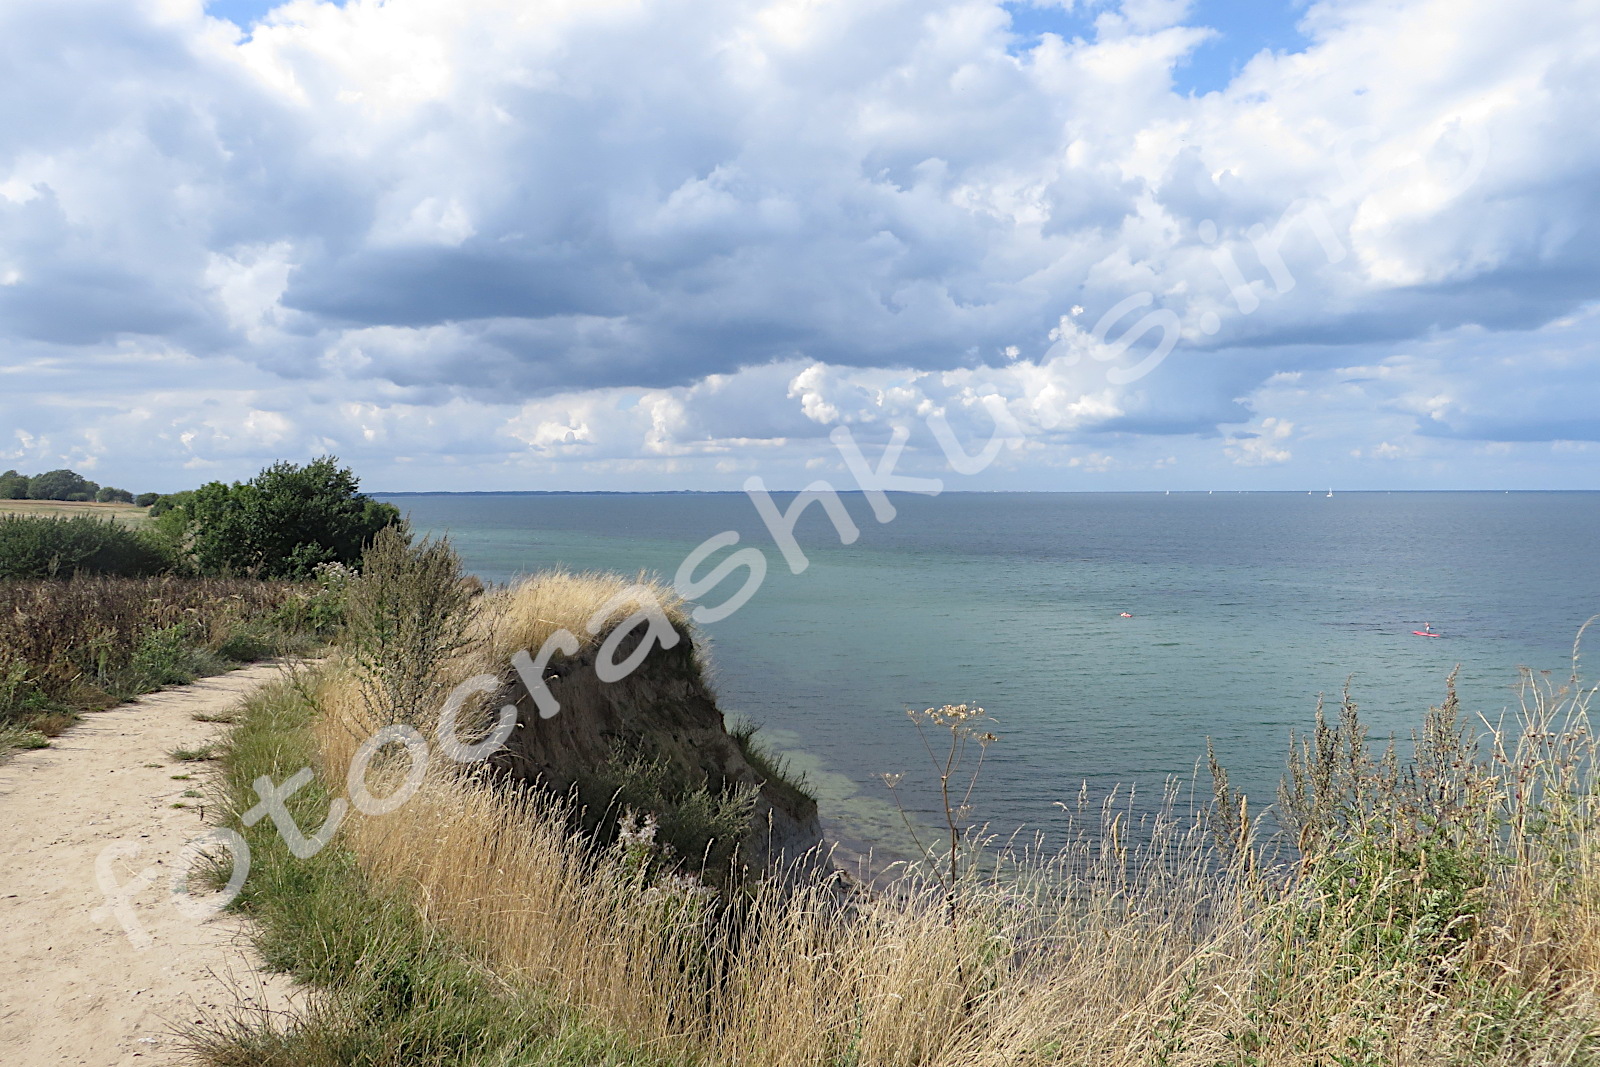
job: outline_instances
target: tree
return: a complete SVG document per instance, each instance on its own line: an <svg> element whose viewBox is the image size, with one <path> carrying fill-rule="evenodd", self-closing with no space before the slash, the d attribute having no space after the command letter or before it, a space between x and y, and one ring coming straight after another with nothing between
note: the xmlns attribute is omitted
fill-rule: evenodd
<svg viewBox="0 0 1600 1067"><path fill-rule="evenodd" d="M193 502L197 491L193 490L185 490L177 493L167 494L145 494L155 498L150 506L152 517L159 517L174 511L186 511Z"/></svg>
<svg viewBox="0 0 1600 1067"><path fill-rule="evenodd" d="M0 499L26 499L28 495L29 478L12 469L0 474Z"/></svg>
<svg viewBox="0 0 1600 1067"><path fill-rule="evenodd" d="M68 469L60 469L33 476L28 483L28 498L36 500L77 501L92 501L99 489L99 485Z"/></svg>
<svg viewBox="0 0 1600 1067"><path fill-rule="evenodd" d="M160 498L160 494L147 492L139 494L135 497L133 501L136 506L144 508L151 508Z"/></svg>
<svg viewBox="0 0 1600 1067"><path fill-rule="evenodd" d="M183 509L187 516L195 558L203 573L250 575L264 578L309 579L319 564L336 562L351 566L358 565L364 549L381 529L400 523L399 510L360 493L353 471L339 467L336 457L324 456L302 467L284 461L266 468L250 481L228 485L216 481L201 487Z"/></svg>
<svg viewBox="0 0 1600 1067"><path fill-rule="evenodd" d="M126 503L131 504L135 501L132 493L122 489L106 486L99 489L95 496L96 501L103 503Z"/></svg>

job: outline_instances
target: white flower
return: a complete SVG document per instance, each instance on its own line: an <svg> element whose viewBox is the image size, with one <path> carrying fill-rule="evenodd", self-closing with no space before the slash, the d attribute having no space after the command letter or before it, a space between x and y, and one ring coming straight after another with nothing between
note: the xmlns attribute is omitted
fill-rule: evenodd
<svg viewBox="0 0 1600 1067"><path fill-rule="evenodd" d="M618 846L625 851L631 851L636 848L654 849L658 827L655 814L646 814L642 822L635 813L631 811L625 814L619 825Z"/></svg>

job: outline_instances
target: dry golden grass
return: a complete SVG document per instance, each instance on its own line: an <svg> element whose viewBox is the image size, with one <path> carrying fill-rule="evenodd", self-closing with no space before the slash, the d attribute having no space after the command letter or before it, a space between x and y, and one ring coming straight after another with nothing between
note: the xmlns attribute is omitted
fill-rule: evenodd
<svg viewBox="0 0 1600 1067"><path fill-rule="evenodd" d="M129 526L138 527L149 522L148 509L127 504L115 503L14 500L0 500L0 514L14 514L31 516L112 518Z"/></svg>
<svg viewBox="0 0 1600 1067"><path fill-rule="evenodd" d="M405 892L428 920L478 946L500 977L545 991L647 1047L726 1067L980 1067L1063 1063L1093 1067L1362 1067L1458 1064L1573 1064L1594 1062L1600 946L1600 859L1594 741L1587 722L1588 692L1531 682L1522 715L1475 750L1445 738L1425 751L1439 758L1408 786L1357 744L1348 746L1349 798L1291 862L1275 864L1248 821L1191 817L1172 804L1137 822L1114 804L1072 812L1083 830L1060 842L979 851L963 876L957 922L947 921L940 884L913 869L853 895L833 880L812 880L791 891L768 882L726 910L670 886L646 886L620 853L597 854L572 832L561 803L467 779L435 762L419 792L395 815L347 820L342 839L379 883ZM557 574L492 596L480 654L494 661L563 627L582 637L594 607L633 583L621 579ZM353 677L334 668L321 683L316 731L328 781L342 781L358 744L374 728ZM1418 846L1396 828L1433 790L1452 822ZM1349 737L1326 735L1338 759Z"/></svg>
<svg viewBox="0 0 1600 1067"><path fill-rule="evenodd" d="M528 650L535 655L551 635L565 628L586 648L601 639L588 629L590 620L603 605L611 604L605 620L617 620L641 607L641 595L629 593L640 588L647 591L646 606L659 606L674 625L687 631L688 621L684 603L672 587L644 573L631 579L615 574L553 571L540 574L513 587L488 593L478 618L477 649L479 660L488 670L502 670L516 651ZM600 634L607 629L602 621Z"/></svg>

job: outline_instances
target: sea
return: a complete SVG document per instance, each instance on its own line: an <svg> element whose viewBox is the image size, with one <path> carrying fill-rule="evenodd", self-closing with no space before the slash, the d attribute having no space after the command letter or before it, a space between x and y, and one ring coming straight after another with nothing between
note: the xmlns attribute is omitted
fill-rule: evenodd
<svg viewBox="0 0 1600 1067"><path fill-rule="evenodd" d="M795 531L808 565L792 574L749 498L741 493L579 494L387 494L420 533L449 535L469 571L498 584L551 568L655 574L670 582L685 558L707 539L729 530L764 553L769 571L755 595L736 613L704 627L720 703L731 716L759 723L765 740L818 792L826 828L838 839L893 851L904 846L900 806L918 823L936 822L938 771L906 712L946 704L980 705L994 721L968 819L1002 835L1066 833L1069 806L1112 796L1135 811L1153 811L1166 789L1208 797L1207 744L1255 808L1272 802L1292 735L1312 727L1319 696L1334 704L1347 685L1374 737L1408 739L1430 705L1441 703L1452 670L1466 711L1492 721L1516 710L1521 667L1560 683L1573 673L1574 641L1586 620L1600 612L1600 492L1322 492L1312 493L948 493L935 497L891 495L894 518L880 523L861 494L840 495L861 533L846 546L819 506L808 507ZM702 602L720 605L746 576L741 570ZM898 801L881 778L901 774ZM732 549L723 549L697 570L701 577Z"/></svg>

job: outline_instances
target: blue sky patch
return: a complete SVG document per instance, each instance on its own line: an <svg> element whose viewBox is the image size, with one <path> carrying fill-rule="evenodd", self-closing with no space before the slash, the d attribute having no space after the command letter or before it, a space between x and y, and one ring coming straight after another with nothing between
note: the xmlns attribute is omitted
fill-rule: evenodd
<svg viewBox="0 0 1600 1067"><path fill-rule="evenodd" d="M1185 25L1206 26L1218 32L1174 71L1175 89L1182 94L1199 96L1225 87L1252 57L1264 50L1291 52L1303 50L1310 42L1295 26L1305 12L1305 3L1279 0L1195 0ZM1104 4L1078 4L1071 12L1055 6L1040 6L1022 0L1004 5L1010 13L1019 48L1031 47L1043 33L1054 33L1064 38L1094 40L1094 17L1111 8Z"/></svg>

